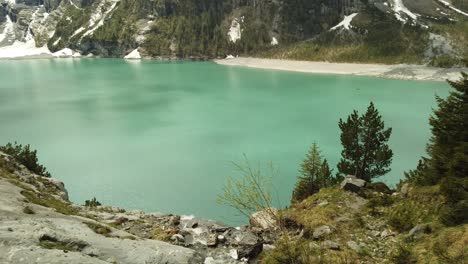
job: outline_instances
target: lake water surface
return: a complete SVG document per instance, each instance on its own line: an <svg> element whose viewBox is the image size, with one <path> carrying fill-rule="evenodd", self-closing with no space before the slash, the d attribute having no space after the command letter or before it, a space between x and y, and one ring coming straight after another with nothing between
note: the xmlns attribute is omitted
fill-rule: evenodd
<svg viewBox="0 0 468 264"><path fill-rule="evenodd" d="M105 204L116 205L129 209L142 209L149 212L165 212L194 215L233 223L233 210L217 204L216 199L227 177L238 175L231 163L243 160L244 153L253 164L272 162L280 173L274 180L281 206L288 205L299 165L312 142L317 142L333 167L339 159L340 151L338 120L347 116L354 108L363 111L372 100L381 113L387 125L394 128L390 144L394 152L392 171L380 179L390 184L397 183L405 171L415 167L419 158L424 152L429 133L428 118L435 104L434 95L447 96L449 89L447 83L392 80L353 76L321 75L222 66L207 62L199 63L186 62L164 63L153 61L129 61L114 59L65 59L61 60L30 60L0 61L0 145L13 141L29 143L39 151L40 160L55 177L64 181L73 201L80 203L93 197Z"/></svg>

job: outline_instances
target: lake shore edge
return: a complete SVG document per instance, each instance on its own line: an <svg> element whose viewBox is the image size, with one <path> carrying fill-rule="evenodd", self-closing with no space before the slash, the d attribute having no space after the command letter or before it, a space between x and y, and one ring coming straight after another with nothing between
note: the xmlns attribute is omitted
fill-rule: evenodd
<svg viewBox="0 0 468 264"><path fill-rule="evenodd" d="M350 75L376 77L391 79L426 81L437 81L458 80L461 76L460 72L468 72L468 68L439 68L422 65L396 64L397 65L374 64L344 63L337 63L314 61L302 61L245 57L239 57L227 59L213 60L216 64L227 66L237 66L250 68L274 70L289 71L307 73L324 74Z"/></svg>

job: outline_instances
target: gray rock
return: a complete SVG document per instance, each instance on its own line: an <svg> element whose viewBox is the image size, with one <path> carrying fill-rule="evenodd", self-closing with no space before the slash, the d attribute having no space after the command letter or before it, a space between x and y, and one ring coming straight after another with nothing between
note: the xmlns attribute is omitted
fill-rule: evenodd
<svg viewBox="0 0 468 264"><path fill-rule="evenodd" d="M335 242L330 240L327 240L321 243L322 247L329 249L336 250L340 250L340 246L339 244Z"/></svg>
<svg viewBox="0 0 468 264"><path fill-rule="evenodd" d="M418 224L409 231L407 236L410 238L417 238L421 236L422 234L428 232L426 231L430 231L430 224Z"/></svg>
<svg viewBox="0 0 468 264"><path fill-rule="evenodd" d="M185 238L181 235L179 234L175 234L171 236L171 240L177 242L185 242Z"/></svg>
<svg viewBox="0 0 468 264"><path fill-rule="evenodd" d="M358 252L358 253L362 251L362 247L359 245L354 241L348 241L347 244L348 247L356 252Z"/></svg>
<svg viewBox="0 0 468 264"><path fill-rule="evenodd" d="M325 206L329 204L328 201L325 201L321 202L317 205L320 207L321 207Z"/></svg>
<svg viewBox="0 0 468 264"><path fill-rule="evenodd" d="M224 235L218 235L217 238L219 243L223 243L226 242L226 239Z"/></svg>
<svg viewBox="0 0 468 264"><path fill-rule="evenodd" d="M216 247L218 243L218 238L216 234L210 234L209 236L208 234L207 242L207 246L210 247Z"/></svg>
<svg viewBox="0 0 468 264"><path fill-rule="evenodd" d="M309 244L309 248L312 249L319 249L320 247L320 245L315 242L310 242Z"/></svg>
<svg viewBox="0 0 468 264"><path fill-rule="evenodd" d="M381 238L385 238L396 235L390 230L385 230L381 232L380 235Z"/></svg>
<svg viewBox="0 0 468 264"><path fill-rule="evenodd" d="M400 190L400 194L404 197L407 197L409 189L409 185L410 184L406 183L404 184L403 184Z"/></svg>
<svg viewBox="0 0 468 264"><path fill-rule="evenodd" d="M278 228L277 218L276 217L279 211L275 208L268 208L261 211L255 213L251 215L249 219L251 226L260 228L265 230L269 230Z"/></svg>
<svg viewBox="0 0 468 264"><path fill-rule="evenodd" d="M238 250L237 248L238 259L247 258L253 258L260 254L263 248L263 241L260 240L256 235L251 232L248 231L243 233L242 234L238 243Z"/></svg>
<svg viewBox="0 0 468 264"><path fill-rule="evenodd" d="M354 176L351 175L347 175L340 185L343 190L352 192L357 193L366 185L366 181L359 179Z"/></svg>
<svg viewBox="0 0 468 264"><path fill-rule="evenodd" d="M313 238L316 239L320 239L330 234L331 232L331 230L329 226L325 225L321 226L320 226L314 229L313 234Z"/></svg>

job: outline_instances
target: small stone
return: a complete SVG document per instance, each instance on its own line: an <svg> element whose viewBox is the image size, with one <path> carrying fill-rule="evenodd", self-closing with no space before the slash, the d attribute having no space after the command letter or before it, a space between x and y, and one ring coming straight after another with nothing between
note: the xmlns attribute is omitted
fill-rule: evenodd
<svg viewBox="0 0 468 264"><path fill-rule="evenodd" d="M410 184L407 183L403 184L403 185L400 190L401 195L404 197L406 197L408 194L409 189L409 185Z"/></svg>
<svg viewBox="0 0 468 264"><path fill-rule="evenodd" d="M327 240L322 243L322 245L323 247L334 250L340 250L340 247L338 243L328 240Z"/></svg>
<svg viewBox="0 0 468 264"><path fill-rule="evenodd" d="M389 230L385 230L380 233L380 237L385 238L392 236L394 236L393 232L392 232Z"/></svg>
<svg viewBox="0 0 468 264"><path fill-rule="evenodd" d="M320 203L319 202L318 206L321 207L325 206L329 204L328 201L324 201Z"/></svg>
<svg viewBox="0 0 468 264"><path fill-rule="evenodd" d="M231 249L229 252L229 256L232 258L237 260L238 258L238 253L236 249Z"/></svg>
<svg viewBox="0 0 468 264"><path fill-rule="evenodd" d="M216 246L218 243L218 238L216 234L210 234L207 239L207 246L210 247L216 247Z"/></svg>
<svg viewBox="0 0 468 264"><path fill-rule="evenodd" d="M313 238L315 239L319 239L331 233L331 230L329 226L325 225L318 227L314 229L313 234Z"/></svg>
<svg viewBox="0 0 468 264"><path fill-rule="evenodd" d="M175 234L171 236L171 240L173 241L180 242L184 242L185 240L185 238L180 234Z"/></svg>
<svg viewBox="0 0 468 264"><path fill-rule="evenodd" d="M12 232L13 232L13 230L10 226L8 229L7 227L7 231Z"/></svg>
<svg viewBox="0 0 468 264"><path fill-rule="evenodd" d="M419 224L414 227L408 232L408 237L411 238L416 238L420 236L424 233L430 233L430 224Z"/></svg>
<svg viewBox="0 0 468 264"><path fill-rule="evenodd" d="M371 235L375 237L379 236L380 235L380 231L375 230L371 232Z"/></svg>
<svg viewBox="0 0 468 264"><path fill-rule="evenodd" d="M263 244L263 251L267 252L270 251L274 250L276 247L276 246L269 244Z"/></svg>
<svg viewBox="0 0 468 264"><path fill-rule="evenodd" d="M225 236L221 235L218 235L217 238L220 243L224 243L226 240Z"/></svg>
<svg viewBox="0 0 468 264"><path fill-rule="evenodd" d="M348 247L356 252L358 252L358 253L362 251L362 249L360 245L359 245L354 241L348 241L347 244Z"/></svg>
<svg viewBox="0 0 468 264"><path fill-rule="evenodd" d="M215 262L214 258L210 257L208 257L204 260L204 264L214 264Z"/></svg>
<svg viewBox="0 0 468 264"><path fill-rule="evenodd" d="M317 244L318 243L313 242L310 242L309 244L309 248L312 249L317 249L321 247Z"/></svg>

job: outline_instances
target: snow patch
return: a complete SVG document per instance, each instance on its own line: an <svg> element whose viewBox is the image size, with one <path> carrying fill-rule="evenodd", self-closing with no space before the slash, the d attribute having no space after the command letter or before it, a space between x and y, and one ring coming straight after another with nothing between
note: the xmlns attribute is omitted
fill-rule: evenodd
<svg viewBox="0 0 468 264"><path fill-rule="evenodd" d="M349 15L344 17L344 19L338 24L330 29L330 31L336 30L337 29L341 27L342 27L347 30L348 30L352 27L351 24L351 23L353 19L358 13L353 13Z"/></svg>
<svg viewBox="0 0 468 264"><path fill-rule="evenodd" d="M31 39L26 42L15 41L12 45L0 48L0 58L16 58L32 56L45 55L50 55L51 53L45 45L42 47L38 48L36 47L34 39Z"/></svg>
<svg viewBox="0 0 468 264"><path fill-rule="evenodd" d="M111 6L108 10L103 13L102 12L102 8L106 1L102 1L98 6L95 13L92 14L89 23L89 27L90 29L83 34L80 40L84 38L85 36L92 35L94 32L96 30L104 24L104 21L108 14L112 12L116 6L116 5L118 1L113 2Z"/></svg>
<svg viewBox="0 0 468 264"><path fill-rule="evenodd" d="M75 31L70 37L70 39L77 35L78 34L85 30L85 28L83 27L81 27Z"/></svg>
<svg viewBox="0 0 468 264"><path fill-rule="evenodd" d="M138 48L134 50L124 57L126 59L141 59L141 56L138 50Z"/></svg>
<svg viewBox="0 0 468 264"><path fill-rule="evenodd" d="M272 37L271 44L272 45L278 45L279 44L278 40L274 37Z"/></svg>
<svg viewBox="0 0 468 264"><path fill-rule="evenodd" d="M14 24L11 20L9 16L7 14L6 19L6 24L3 31L0 35L0 43L7 38L8 35L14 34Z"/></svg>
<svg viewBox="0 0 468 264"><path fill-rule="evenodd" d="M240 23L243 22L244 18L245 17L241 17L240 21L236 18L234 18L231 24L230 31L229 29L228 35L231 42L235 43L239 40L241 39L241 27Z"/></svg>
<svg viewBox="0 0 468 264"><path fill-rule="evenodd" d="M402 1L404 0L394 0L393 6L393 10L397 19L404 23L408 22L407 21L406 17L403 17L402 14L404 14L411 18L411 19L416 20L419 15L412 13L409 9L405 7Z"/></svg>
<svg viewBox="0 0 468 264"><path fill-rule="evenodd" d="M52 54L55 57L71 57L73 55L73 51L72 50L68 48L64 48L64 49L58 51Z"/></svg>
<svg viewBox="0 0 468 264"><path fill-rule="evenodd" d="M59 37L53 44L53 46L56 46L59 42L61 39L61 37Z"/></svg>
<svg viewBox="0 0 468 264"><path fill-rule="evenodd" d="M456 12L465 16L468 16L468 13L464 12L463 11L458 9L454 7L448 2L444 0L438 0L438 2L439 2L446 7Z"/></svg>

